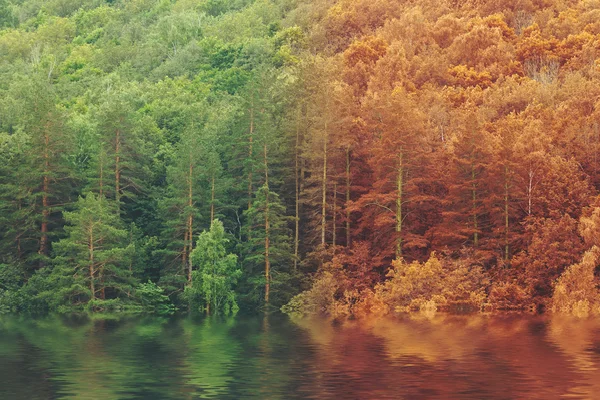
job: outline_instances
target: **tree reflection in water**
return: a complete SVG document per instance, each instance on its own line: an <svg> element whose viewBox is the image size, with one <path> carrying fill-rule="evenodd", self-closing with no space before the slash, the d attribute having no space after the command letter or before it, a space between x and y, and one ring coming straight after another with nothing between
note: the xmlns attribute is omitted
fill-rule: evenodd
<svg viewBox="0 0 600 400"><path fill-rule="evenodd" d="M583 398L600 398L600 320L567 318L563 316L487 315L458 316L439 314L427 317L420 315L395 318L343 321L316 319L291 320L279 315L231 318L130 318L118 319L1 317L0 322L0 398L52 399L57 398L110 399L132 398L141 399L251 398L280 399L309 398L322 399L479 398L500 399L513 398L546 399L567 396Z"/></svg>

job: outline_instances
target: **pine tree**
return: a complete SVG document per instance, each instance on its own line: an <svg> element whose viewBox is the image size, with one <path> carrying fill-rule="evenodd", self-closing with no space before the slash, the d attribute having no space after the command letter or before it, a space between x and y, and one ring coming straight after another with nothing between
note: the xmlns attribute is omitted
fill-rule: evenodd
<svg viewBox="0 0 600 400"><path fill-rule="evenodd" d="M8 261L10 260L23 261L26 254L34 252L36 224L31 215L30 191L28 185L24 185L23 166L26 162L27 152L29 148L28 137L20 131L11 135L4 133L0 134L0 256L0 260Z"/></svg>
<svg viewBox="0 0 600 400"><path fill-rule="evenodd" d="M63 212L65 220L68 224L65 228L68 236L55 244L55 252L54 267L48 279L51 290L40 295L48 301L51 307L62 305L78 305L97 300L104 300L129 297L132 292L135 282L129 269L129 259L133 249L123 244L128 242L128 231L122 228L120 219L116 213L116 204L101 196L88 193L77 201L74 212Z"/></svg>
<svg viewBox="0 0 600 400"><path fill-rule="evenodd" d="M51 252L52 242L60 231L63 223L59 213L69 201L72 184L72 172L63 154L70 154L70 137L64 123L65 112L56 104L56 89L42 75L36 73L31 76L15 79L8 96L6 110L11 117L9 127L13 131L9 141L12 145L8 161L14 163L14 168L4 179L0 180L0 197L4 197L7 212L12 220L7 231L16 244L15 256L20 259L29 261L31 269L45 265Z"/></svg>
<svg viewBox="0 0 600 400"><path fill-rule="evenodd" d="M288 225L290 217L286 217L285 207L282 203L277 193L270 190L269 186L265 184L258 189L254 197L252 205L244 214L246 221L244 231L253 233L246 242L241 245L244 256L244 268L245 278L250 290L249 301L267 306L271 304L280 305L286 301L290 295L289 288L293 266L292 235Z"/></svg>
<svg viewBox="0 0 600 400"><path fill-rule="evenodd" d="M210 226L211 222L215 217L218 207L222 202L221 196L224 190L224 184L225 180L222 174L221 158L218 149L218 137L214 131L215 127L214 121L208 119L189 126L181 135L180 142L175 146L172 165L167 168L167 183L166 194L160 203L165 221L168 242L165 254L168 262L173 265L170 279L176 287L181 279L176 277L185 276L188 283L192 281L192 268L190 260L195 233L201 226Z"/></svg>
<svg viewBox="0 0 600 400"><path fill-rule="evenodd" d="M478 120L479 116L472 110L466 110L456 117L461 119L460 130L454 140L452 157L453 163L449 178L448 188L447 205L443 214L443 220L439 228L438 235L439 240L451 248L457 249L466 244L478 249L487 238L483 235L489 228L486 223L489 211L485 206L484 202L487 197L486 181L489 167L489 148L487 136L481 132L481 124Z"/></svg>
<svg viewBox="0 0 600 400"><path fill-rule="evenodd" d="M147 149L152 139L150 129L145 129L145 121L136 114L131 93L118 92L113 94L109 92L103 99L95 113L97 124L98 139L100 146L94 158L92 177L93 189L107 198L115 200L118 213L123 213L123 206L125 201L133 199L146 188L147 172L146 167L149 157Z"/></svg>
<svg viewBox="0 0 600 400"><path fill-rule="evenodd" d="M381 249L381 254L391 259L402 257L404 247L422 247L424 240L410 231L406 223L410 202L418 193L417 183L423 168L423 117L403 88L398 86L393 88L388 87L372 94L365 106L369 113L368 126L372 135L372 141L369 148L369 163L373 172L373 179L371 189L358 199L354 208L361 212L359 226L361 233Z"/></svg>
<svg viewBox="0 0 600 400"><path fill-rule="evenodd" d="M176 146L174 156L174 162L167 170L167 195L160 205L164 208L165 218L165 224L169 232L169 245L176 260L177 264L181 266L179 274L186 276L188 282L192 280L191 271L191 265L189 261L189 255L192 250L192 240L194 233L194 228L198 223L200 215L199 206L201 196L201 168L205 154L202 147L201 132L191 127L183 133L181 140Z"/></svg>

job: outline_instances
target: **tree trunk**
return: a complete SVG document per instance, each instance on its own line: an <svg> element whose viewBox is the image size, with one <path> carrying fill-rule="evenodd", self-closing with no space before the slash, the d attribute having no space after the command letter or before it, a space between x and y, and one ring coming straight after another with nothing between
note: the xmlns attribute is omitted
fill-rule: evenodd
<svg viewBox="0 0 600 400"><path fill-rule="evenodd" d="M215 177L213 172L211 183L211 201L210 220L210 225L212 226L214 220L215 210Z"/></svg>
<svg viewBox="0 0 600 400"><path fill-rule="evenodd" d="M193 215L192 211L193 203L193 165L190 159L189 169L188 186L188 202L187 231L187 242L185 243L187 256L188 260L188 282L192 283L192 269L191 254L193 243ZM190 157L191 160L191 154Z"/></svg>
<svg viewBox="0 0 600 400"><path fill-rule="evenodd" d="M119 129L116 130L115 147L115 194L116 206L119 213L120 213L120 192L121 186L120 188L121 172L120 160L121 140L121 133Z"/></svg>
<svg viewBox="0 0 600 400"><path fill-rule="evenodd" d="M265 302L268 306L269 302L270 286L270 253L269 255L270 247L270 239L269 237L270 233L269 210L269 196L267 191L265 202L265 280Z"/></svg>
<svg viewBox="0 0 600 400"><path fill-rule="evenodd" d="M21 260L22 258L22 254L21 237L23 234L22 230L20 233L19 228L20 224L17 222L15 227L16 233L17 231L15 240L16 244L16 248L17 260ZM22 203L20 199L17 202L17 207L18 213L20 216L22 208Z"/></svg>
<svg viewBox="0 0 600 400"><path fill-rule="evenodd" d="M263 146L264 152L265 183L265 186L267 190L265 196L265 265L265 304L269 305L270 285L270 240L269 201L269 182L268 169L267 148L266 141Z"/></svg>
<svg viewBox="0 0 600 400"><path fill-rule="evenodd" d="M402 213L403 189L403 176L404 172L403 161L403 154L401 151L399 155L397 178L396 184L397 184L396 212L396 253L395 251L396 258L400 258L402 255L402 221L403 216Z"/></svg>
<svg viewBox="0 0 600 400"><path fill-rule="evenodd" d="M16 248L17 260L21 260L22 256L21 239L21 237L22 233L17 233L16 238Z"/></svg>
<svg viewBox="0 0 600 400"><path fill-rule="evenodd" d="M527 214L529 216L531 216L532 208L532 193L533 185L534 171L530 168L528 173L529 177L527 192L528 205Z"/></svg>
<svg viewBox="0 0 600 400"><path fill-rule="evenodd" d="M182 267L183 271L187 276L187 269L188 265L187 256L187 246L188 238L187 219L186 221L186 227L184 231L184 242L182 250ZM189 276L188 278L188 283L189 281Z"/></svg>
<svg viewBox="0 0 600 400"><path fill-rule="evenodd" d="M474 247L478 247L478 226L477 203L477 198L476 177L476 173L475 168L474 161L472 161L471 166L471 180L472 202L473 224L474 231L473 236L473 241Z"/></svg>
<svg viewBox="0 0 600 400"><path fill-rule="evenodd" d="M337 202L337 182L334 182L333 193L333 200L332 221L332 244L335 252L336 240L336 224Z"/></svg>
<svg viewBox="0 0 600 400"><path fill-rule="evenodd" d="M187 236L188 236L187 248L188 268L188 280L191 284L192 280L192 265L191 254L193 247L193 216L190 211L190 213L188 216L188 223L187 221L188 232Z"/></svg>
<svg viewBox="0 0 600 400"><path fill-rule="evenodd" d="M101 151L100 158L100 162L99 181L99 194L102 198L104 195L104 187L103 189L104 183L104 156L103 151Z"/></svg>
<svg viewBox="0 0 600 400"><path fill-rule="evenodd" d="M325 124L325 136L323 146L323 159L322 182L322 199L321 222L321 245L324 246L326 241L326 224L327 190L327 147L328 143L327 130L327 124Z"/></svg>
<svg viewBox="0 0 600 400"><path fill-rule="evenodd" d="M248 173L248 209L250 209L252 204L253 187L252 178L252 166L253 146L254 124L254 105L252 101L250 111L250 121L249 144L249 150L248 154L250 165Z"/></svg>
<svg viewBox="0 0 600 400"><path fill-rule="evenodd" d="M349 208L348 208L350 200L350 150L349 145L346 149L346 208L346 246L350 248L351 242L351 233L350 228L351 230L350 213Z"/></svg>
<svg viewBox="0 0 600 400"><path fill-rule="evenodd" d="M294 271L297 271L299 254L299 223L300 219L299 210L299 193L300 189L299 184L300 177L299 164L300 138L300 115L301 111L299 106L297 112L296 140L295 145L295 222L294 245Z"/></svg>
<svg viewBox="0 0 600 400"><path fill-rule="evenodd" d="M101 286L100 293L100 299L104 300L105 298L105 288L103 280L104 265L102 265L99 270L99 282Z"/></svg>
<svg viewBox="0 0 600 400"><path fill-rule="evenodd" d="M49 185L49 179L47 175L43 177L42 211L41 232L39 254L43 256L47 256L48 252L48 231L49 209L48 193Z"/></svg>
<svg viewBox="0 0 600 400"><path fill-rule="evenodd" d="M94 271L94 241L93 228L89 228L89 238L88 242L89 254L89 272L90 282L91 300L95 300L95 294Z"/></svg>
<svg viewBox="0 0 600 400"><path fill-rule="evenodd" d="M505 165L504 171L505 175L504 190L504 208L505 236L504 241L505 246L504 259L505 263L507 263L509 258L509 185L508 166Z"/></svg>
<svg viewBox="0 0 600 400"><path fill-rule="evenodd" d="M47 125L44 137L44 172L42 184L42 213L41 228L40 245L38 253L42 256L48 256L48 231L49 209L49 176L50 172L49 151L50 140L48 131L49 127ZM43 261L41 261L40 266L43 266Z"/></svg>

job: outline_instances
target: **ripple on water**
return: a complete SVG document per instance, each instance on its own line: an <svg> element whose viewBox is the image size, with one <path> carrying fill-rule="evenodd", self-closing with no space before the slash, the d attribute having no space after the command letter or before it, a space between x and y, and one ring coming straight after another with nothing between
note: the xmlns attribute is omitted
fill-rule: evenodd
<svg viewBox="0 0 600 400"><path fill-rule="evenodd" d="M284 316L273 315L269 317L205 318L141 318L106 321L101 320L48 318L36 319L5 317L0 318L0 399L240 399L410 399L433 398L462 399L503 399L600 398L600 320L578 320L564 317L514 316L460 316L438 315L431 319L411 317L359 321L333 322L321 319L290 320Z"/></svg>

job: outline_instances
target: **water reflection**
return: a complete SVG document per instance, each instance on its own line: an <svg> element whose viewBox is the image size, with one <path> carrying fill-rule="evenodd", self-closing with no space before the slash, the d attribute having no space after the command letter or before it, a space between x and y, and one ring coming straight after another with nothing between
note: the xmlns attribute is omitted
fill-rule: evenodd
<svg viewBox="0 0 600 400"><path fill-rule="evenodd" d="M243 398L276 399L312 398L317 399L417 399L421 398L496 399L600 398L600 320L529 316L462 316L438 315L433 318L413 317L336 322L317 319L291 320L284 316L263 317L158 319L154 318L119 319L59 318L34 319L19 317L0 317L0 399L234 399Z"/></svg>

